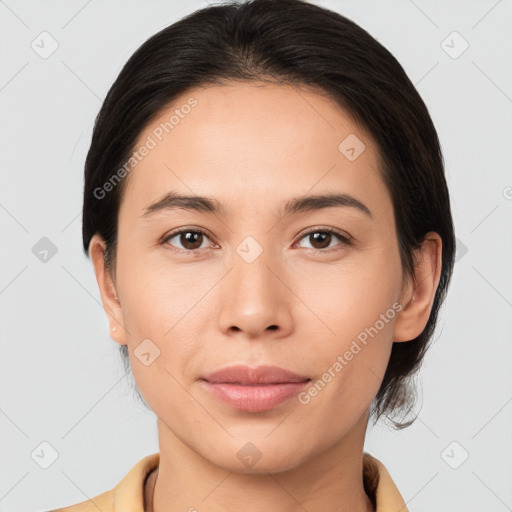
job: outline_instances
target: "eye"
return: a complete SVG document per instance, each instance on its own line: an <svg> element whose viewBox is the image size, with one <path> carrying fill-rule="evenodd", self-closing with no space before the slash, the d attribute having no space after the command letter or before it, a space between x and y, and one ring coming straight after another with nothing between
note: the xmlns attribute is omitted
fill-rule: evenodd
<svg viewBox="0 0 512 512"><path fill-rule="evenodd" d="M353 244L350 238L334 229L326 227L327 228L315 228L310 230L303 235L300 240L307 239L311 240L312 245L311 249L314 251L327 252L323 250L328 248L333 240L333 239L337 238L342 241L337 246L347 246Z"/></svg>
<svg viewBox="0 0 512 512"><path fill-rule="evenodd" d="M170 234L163 239L162 243L168 243L177 249L182 252L195 252L204 247L203 244L209 237L206 232L200 229L183 228ZM336 238L341 241L337 246L347 246L352 244L351 238L343 234L332 228L327 227L323 228L315 228L308 231L299 239L301 240L309 238L312 242L310 249L314 251L323 252L331 246L331 242ZM177 246L169 241L176 238L181 247Z"/></svg>
<svg viewBox="0 0 512 512"><path fill-rule="evenodd" d="M193 252L200 249L204 240L209 238L205 232L199 229L183 228L172 233L164 238L163 243L170 243L170 244L183 252ZM169 241L176 238L181 245L181 247L174 245Z"/></svg>

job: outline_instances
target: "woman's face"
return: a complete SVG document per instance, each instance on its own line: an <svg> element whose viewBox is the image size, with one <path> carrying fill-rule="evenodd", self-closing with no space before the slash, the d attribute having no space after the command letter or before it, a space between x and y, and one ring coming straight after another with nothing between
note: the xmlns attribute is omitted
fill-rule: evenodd
<svg viewBox="0 0 512 512"><path fill-rule="evenodd" d="M361 439L366 427L368 409L381 384L394 338L401 338L399 309L411 296L405 297L391 197L378 171L375 142L334 103L313 92L282 85L242 84L191 89L148 125L137 141L140 159L129 175L119 212L118 243L115 285L121 306L112 301L112 311L119 324L113 339L128 346L132 369L140 392L158 417L160 442L184 446L217 465L239 471L266 471L290 469L351 437ZM258 366L271 365L296 373L305 384L282 384L288 379L274 375L273 384L260 385L208 384L204 381L211 373L235 365ZM150 208L168 194L207 198L221 210L213 211L203 203L167 201L166 208ZM300 202L309 196L339 195L339 200ZM104 302L112 298L102 289Z"/></svg>

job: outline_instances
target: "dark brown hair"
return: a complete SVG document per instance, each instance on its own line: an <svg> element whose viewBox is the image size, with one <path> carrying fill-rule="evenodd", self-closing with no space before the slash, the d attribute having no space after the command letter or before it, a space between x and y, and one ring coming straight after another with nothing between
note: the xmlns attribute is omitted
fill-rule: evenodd
<svg viewBox="0 0 512 512"><path fill-rule="evenodd" d="M404 277L413 278L415 252L429 231L436 231L443 240L442 271L428 323L422 333L414 340L393 344L390 359L380 388L372 404L371 414L375 421L382 415L404 418L412 409L417 395L411 380L419 367L433 335L439 310L444 300L454 265L455 240L442 154L437 134L426 106L398 61L376 39L355 23L336 12L299 0L251 0L210 6L192 13L149 38L127 61L108 93L96 119L90 148L86 159L83 210L83 247L87 255L91 237L98 232L106 242L105 261L108 270L114 277L119 204L127 179L105 194L98 192L130 158L137 138L148 124L177 97L192 87L241 81L255 81L307 87L331 98L370 133L377 145L381 173L392 197L400 255ZM121 346L125 368L129 369L127 346ZM392 420L397 429L407 426L415 420L402 423Z"/></svg>

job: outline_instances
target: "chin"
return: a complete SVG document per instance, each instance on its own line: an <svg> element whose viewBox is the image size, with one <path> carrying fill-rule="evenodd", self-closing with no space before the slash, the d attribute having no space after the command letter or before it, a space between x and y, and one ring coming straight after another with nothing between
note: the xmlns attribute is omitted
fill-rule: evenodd
<svg viewBox="0 0 512 512"><path fill-rule="evenodd" d="M231 440L225 446L217 445L214 454L211 450L212 444L209 444L206 452L199 452L203 457L207 459L213 464L235 473L244 474L256 474L279 473L294 469L304 461L304 446L301 446L301 452L297 452L296 443L291 441L289 445L271 441L262 437L260 442L256 439L253 441L248 441L246 436L244 441Z"/></svg>

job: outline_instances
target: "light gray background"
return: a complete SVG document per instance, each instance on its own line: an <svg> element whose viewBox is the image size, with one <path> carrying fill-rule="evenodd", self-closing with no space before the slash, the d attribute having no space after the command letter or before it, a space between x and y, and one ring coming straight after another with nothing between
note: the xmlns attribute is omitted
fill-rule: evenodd
<svg viewBox="0 0 512 512"><path fill-rule="evenodd" d="M1 229L0 306L1 310L0 405L0 511L36 512L79 502L112 488L142 456L158 451L155 416L135 404L117 353L118 346L110 338L91 263L81 252L81 216L83 166L95 116L106 93L124 63L145 39L184 15L206 5L206 1L0 1L0 126L1 154L0 223ZM512 509L512 244L511 235L512 201L511 147L512 137L511 0L449 1L339 1L315 2L349 16L367 30L397 57L425 100L439 134L444 152L459 250L449 297L441 314L435 342L425 360L418 386L423 399L421 411L414 425L398 433L382 425L368 432L366 449L385 463L412 512L503 511ZM30 47L45 30L58 42L58 49L45 60ZM40 467L32 457L46 440L59 454L48 470ZM50 238L58 252L44 264L31 250L42 237ZM470 45L457 59L452 56L462 48L463 40L449 35L456 30Z"/></svg>

